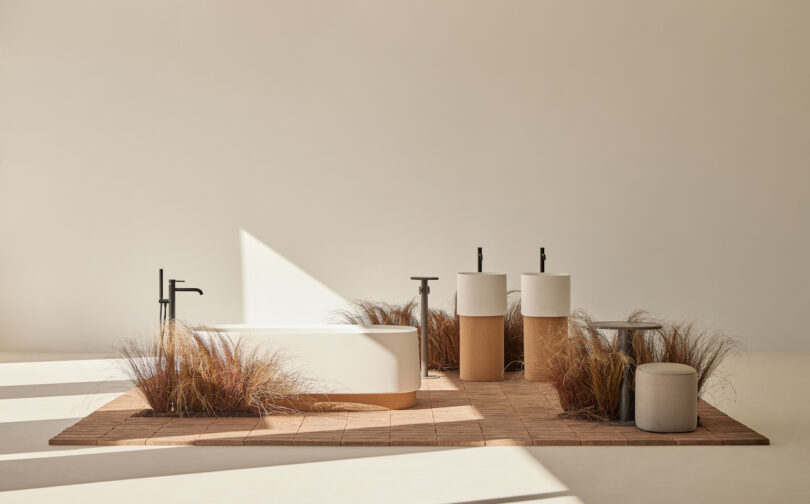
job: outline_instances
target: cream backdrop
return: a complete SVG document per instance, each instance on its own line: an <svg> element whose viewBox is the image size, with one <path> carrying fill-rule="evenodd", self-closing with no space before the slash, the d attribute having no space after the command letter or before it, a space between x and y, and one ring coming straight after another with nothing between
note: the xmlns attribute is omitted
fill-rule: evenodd
<svg viewBox="0 0 810 504"><path fill-rule="evenodd" d="M0 0L0 351L109 351L124 337L150 333L157 320L157 268L206 292L179 297L179 316L198 323L324 323L346 299L406 300L418 291L409 275L438 274L430 300L438 307L452 300L456 272L475 268L477 246L484 246L486 270L507 272L510 289L519 288L520 272L536 270L538 246L547 246L549 270L571 273L573 303L600 318L615 318L641 307L671 318L693 317L741 337L749 349L810 349L804 325L810 286L810 166L810 1L602 1L220 1Z"/></svg>

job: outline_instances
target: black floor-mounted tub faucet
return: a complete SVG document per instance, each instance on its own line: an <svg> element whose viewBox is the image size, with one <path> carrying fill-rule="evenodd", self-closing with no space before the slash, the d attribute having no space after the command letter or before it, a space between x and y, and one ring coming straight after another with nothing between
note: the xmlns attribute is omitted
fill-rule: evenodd
<svg viewBox="0 0 810 504"><path fill-rule="evenodd" d="M163 298L163 269L159 269L160 295L159 302L161 307L160 316L161 323L164 323L167 316L168 316L168 320L174 320L176 317L176 292L197 292L198 294L203 295L203 291L198 288L180 287L175 286L178 282L183 284L184 280L171 279L168 281L169 287L169 295L168 299Z"/></svg>

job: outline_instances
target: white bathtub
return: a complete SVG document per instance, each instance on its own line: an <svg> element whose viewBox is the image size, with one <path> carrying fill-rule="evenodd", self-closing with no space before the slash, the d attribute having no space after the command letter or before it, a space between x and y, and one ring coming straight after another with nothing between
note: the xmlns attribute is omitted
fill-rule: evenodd
<svg viewBox="0 0 810 504"><path fill-rule="evenodd" d="M235 341L242 340L249 344L281 353L283 361L288 368L306 378L308 383L305 393L315 395L327 395L329 401L348 401L379 405L398 409L412 406L416 399L416 392L421 385L417 330L413 327L399 326L371 326L333 325L298 327L236 325L220 325L212 327Z"/></svg>

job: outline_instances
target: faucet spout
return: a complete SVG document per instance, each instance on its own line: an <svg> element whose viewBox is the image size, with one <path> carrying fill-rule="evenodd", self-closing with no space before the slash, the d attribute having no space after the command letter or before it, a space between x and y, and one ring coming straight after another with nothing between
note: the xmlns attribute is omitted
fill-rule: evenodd
<svg viewBox="0 0 810 504"><path fill-rule="evenodd" d="M168 316L169 320L176 319L176 292L195 292L203 296L203 291L198 288L179 287L175 284L185 282L182 280L170 279L169 282Z"/></svg>
<svg viewBox="0 0 810 504"><path fill-rule="evenodd" d="M196 292L200 294L201 295L203 295L203 291L201 289L197 288L181 288L177 287L179 288L175 288L175 291L190 292Z"/></svg>

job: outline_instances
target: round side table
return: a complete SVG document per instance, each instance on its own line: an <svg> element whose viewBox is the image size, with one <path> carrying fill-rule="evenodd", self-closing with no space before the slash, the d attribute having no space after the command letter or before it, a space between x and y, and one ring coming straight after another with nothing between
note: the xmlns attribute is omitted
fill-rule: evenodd
<svg viewBox="0 0 810 504"><path fill-rule="evenodd" d="M629 360L624 370L620 394L619 411L619 418L621 422L631 423L634 422L634 400L631 388L633 381L635 366L631 334L632 331L641 331L661 329L661 324L641 322L611 321L599 321L590 323L591 328L597 329L616 330L619 343L619 349L621 353L629 358Z"/></svg>

